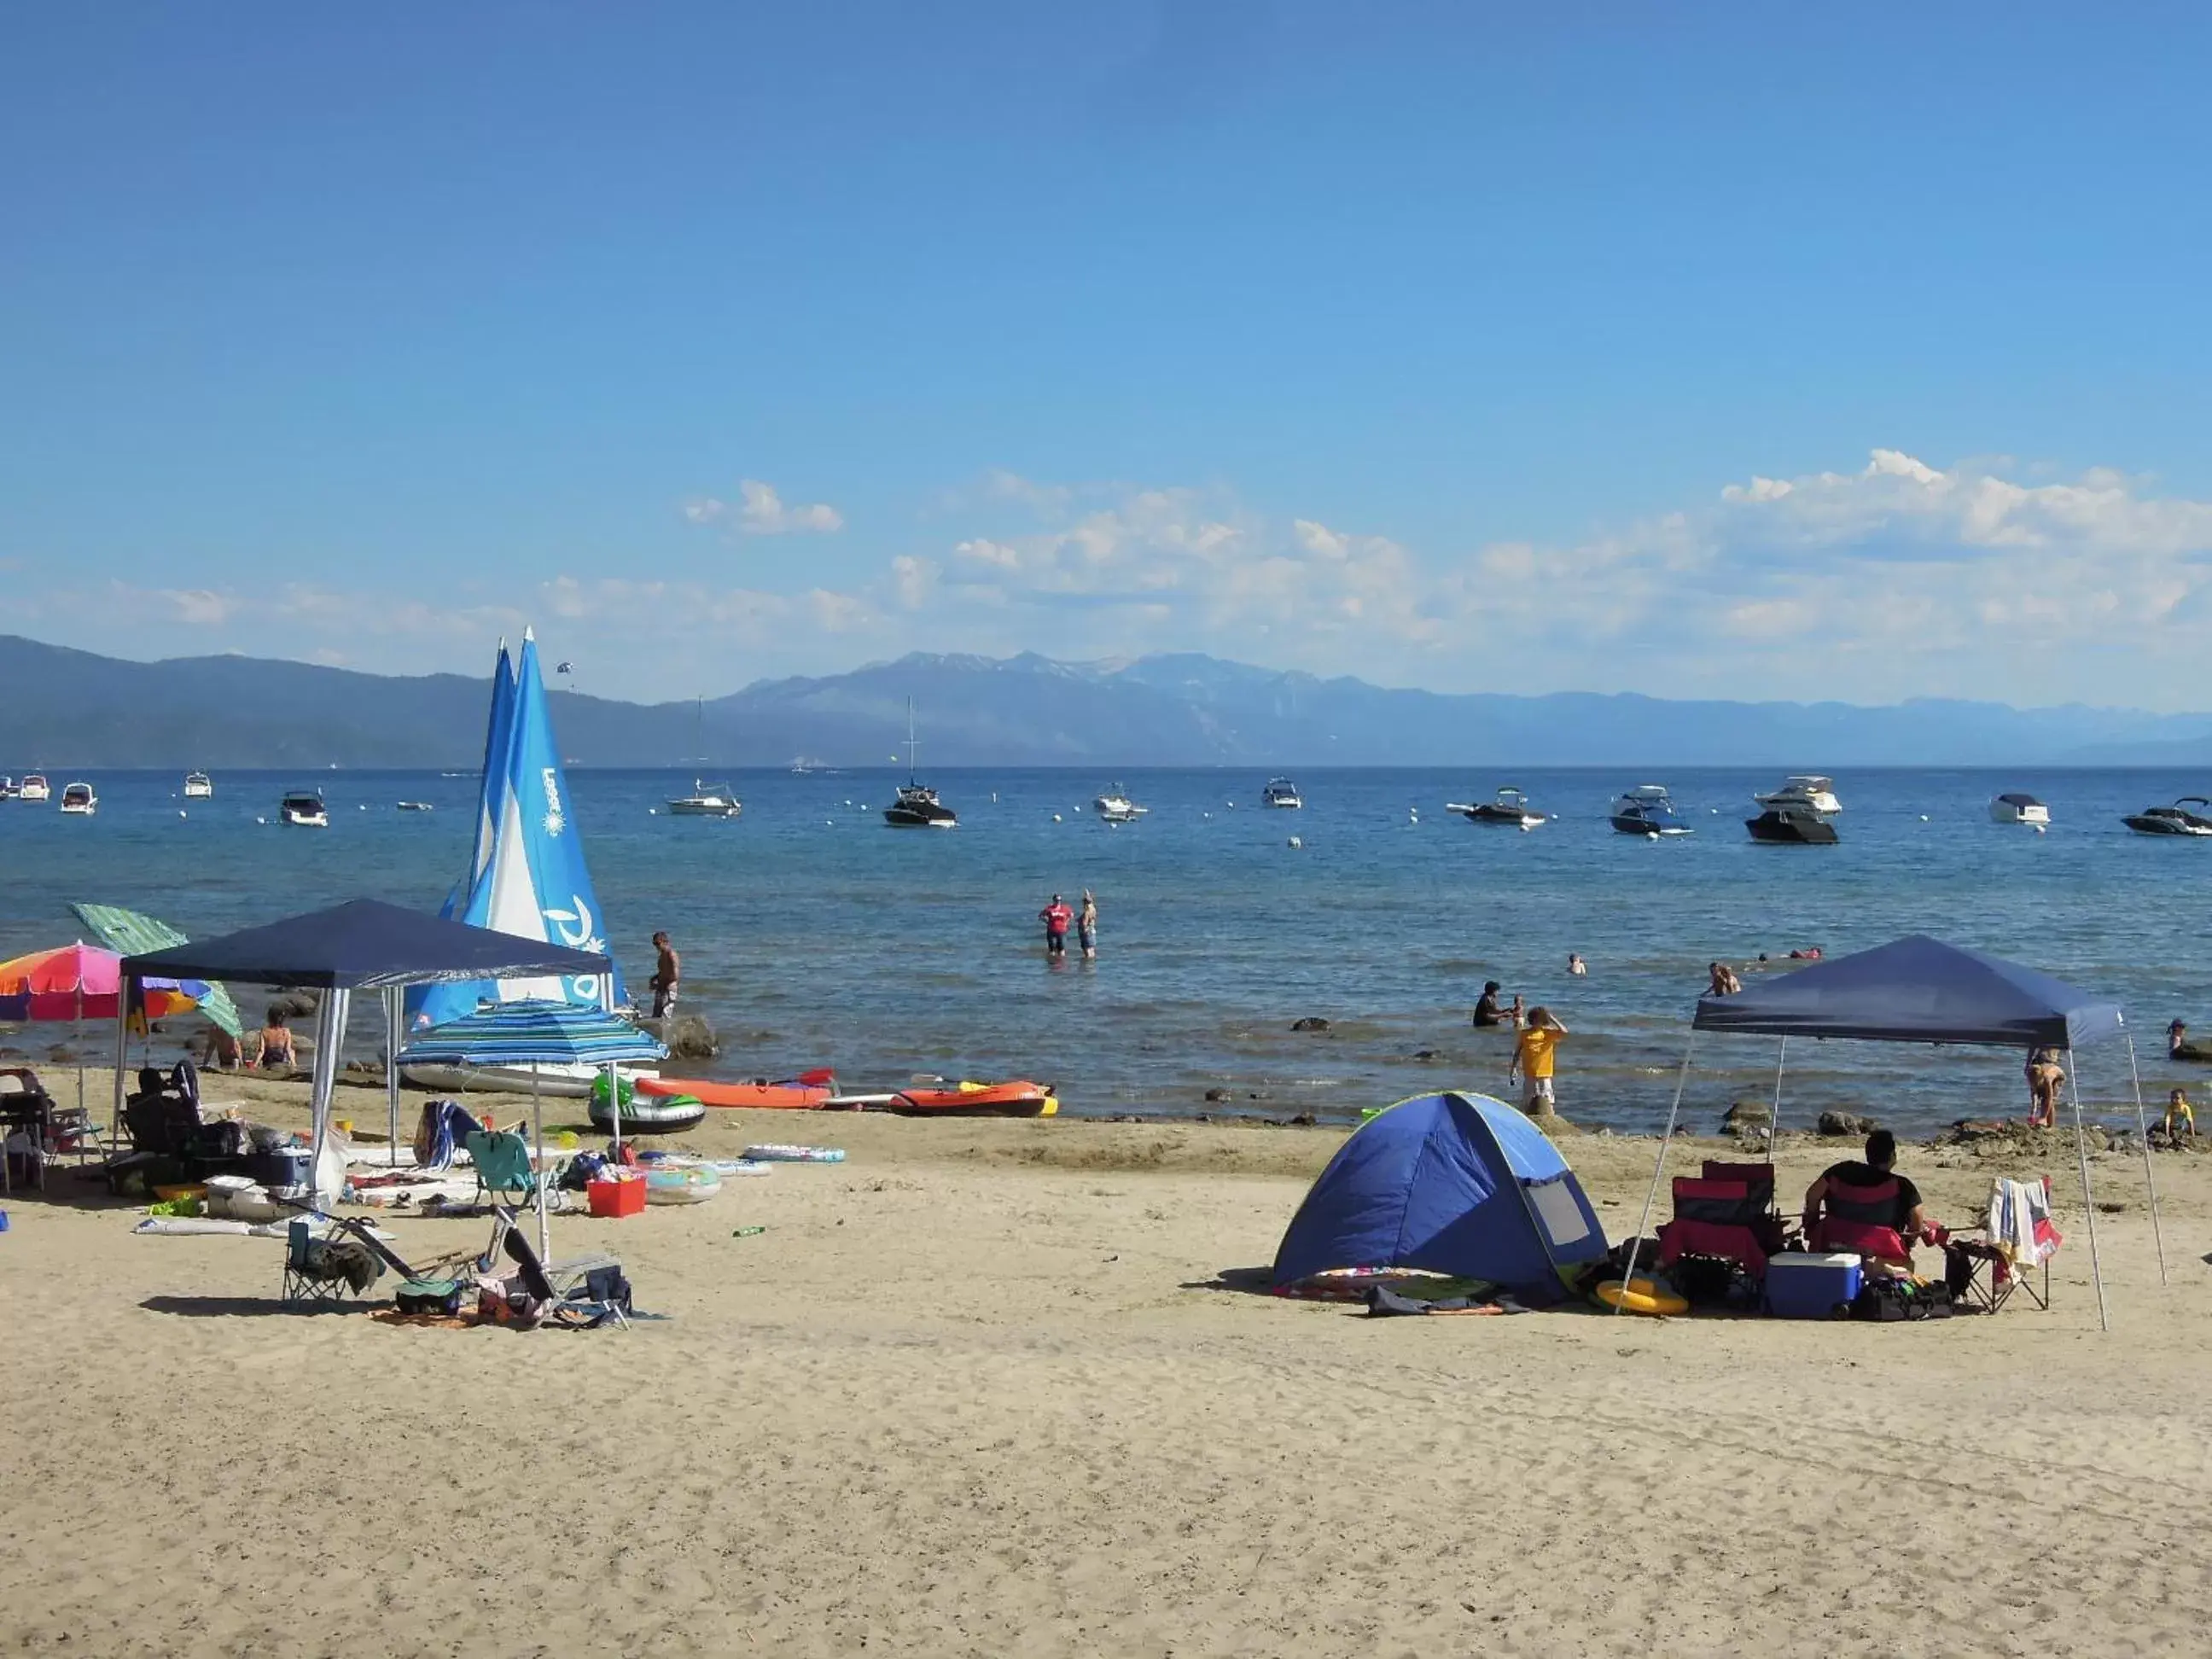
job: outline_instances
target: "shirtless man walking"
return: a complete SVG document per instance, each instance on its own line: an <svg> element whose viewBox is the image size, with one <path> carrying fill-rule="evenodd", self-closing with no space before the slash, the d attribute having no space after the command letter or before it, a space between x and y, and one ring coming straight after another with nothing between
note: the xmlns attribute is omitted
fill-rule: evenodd
<svg viewBox="0 0 2212 1659"><path fill-rule="evenodd" d="M656 970L649 984L653 993L653 1018L662 1020L673 1013L678 1000L681 975L680 957L672 945L668 933L664 931L654 933L652 941L657 951Z"/></svg>

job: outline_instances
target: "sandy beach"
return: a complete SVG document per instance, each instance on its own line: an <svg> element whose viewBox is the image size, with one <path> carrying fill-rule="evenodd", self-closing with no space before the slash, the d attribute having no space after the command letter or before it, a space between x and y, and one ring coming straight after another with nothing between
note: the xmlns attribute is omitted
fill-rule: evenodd
<svg viewBox="0 0 2212 1659"><path fill-rule="evenodd" d="M2212 1158L2160 1157L2171 1287L2160 1289L2138 1159L2094 1159L2113 1330L2100 1334L2073 1164L2050 1160L2069 1244L2055 1266L2055 1309L1895 1327L1550 1313L1510 1318L1371 1321L1343 1306L1283 1301L1245 1288L1342 1131L1235 1126L966 1121L723 1112L688 1142L727 1154L757 1139L843 1145L849 1161L730 1182L714 1203L617 1223L557 1216L556 1249L616 1248L653 1322L623 1334L415 1328L282 1307L276 1241L133 1237L132 1212L58 1175L47 1198L16 1194L0 1249L5 1646L33 1653L1522 1654L2038 1655L2204 1652L2197 1582L2211 1562L2212 1462L2198 1419L2212 1320ZM1653 1143L1577 1136L1565 1147L1613 1237L1633 1229ZM1901 1160L1941 1218L1965 1220L2006 1163L1914 1147ZM273 1121L301 1121L305 1087L214 1079L207 1093ZM483 1221L395 1217L402 1250L475 1243ZM1785 1140L1785 1186L1800 1186L1846 1146ZM348 1089L337 1109L367 1127L381 1098Z"/></svg>

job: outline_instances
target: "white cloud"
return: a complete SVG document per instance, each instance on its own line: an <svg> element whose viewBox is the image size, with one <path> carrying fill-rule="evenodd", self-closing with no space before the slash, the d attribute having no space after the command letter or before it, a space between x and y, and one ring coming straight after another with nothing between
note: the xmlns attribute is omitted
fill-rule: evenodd
<svg viewBox="0 0 2212 1659"><path fill-rule="evenodd" d="M734 508L717 497L698 497L686 502L682 509L687 522L703 526L726 522L744 535L764 535L806 532L830 533L844 528L844 518L834 507L821 503L800 505L785 503L774 486L759 480L746 478L739 480L739 501Z"/></svg>

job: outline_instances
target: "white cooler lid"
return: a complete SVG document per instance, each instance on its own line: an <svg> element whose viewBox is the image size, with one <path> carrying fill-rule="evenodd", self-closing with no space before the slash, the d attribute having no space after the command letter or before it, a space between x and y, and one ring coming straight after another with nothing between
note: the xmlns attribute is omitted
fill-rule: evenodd
<svg viewBox="0 0 2212 1659"><path fill-rule="evenodd" d="M1861 1265L1861 1256L1852 1253L1808 1254L1794 1252L1771 1255L1767 1261L1770 1269L1796 1267L1805 1268L1816 1267L1832 1269Z"/></svg>

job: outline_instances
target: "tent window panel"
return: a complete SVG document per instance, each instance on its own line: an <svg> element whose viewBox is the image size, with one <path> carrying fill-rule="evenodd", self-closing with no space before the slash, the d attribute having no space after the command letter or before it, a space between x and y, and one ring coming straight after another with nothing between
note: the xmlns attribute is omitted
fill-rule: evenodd
<svg viewBox="0 0 2212 1659"><path fill-rule="evenodd" d="M1564 1246L1577 1243L1589 1235L1590 1229L1565 1177L1531 1185L1527 1188L1533 1209L1553 1245Z"/></svg>

